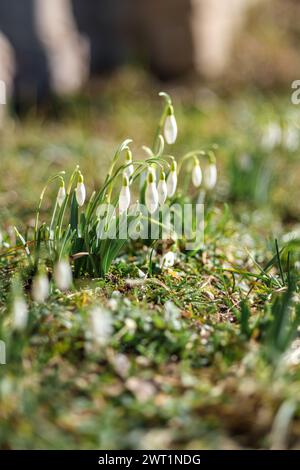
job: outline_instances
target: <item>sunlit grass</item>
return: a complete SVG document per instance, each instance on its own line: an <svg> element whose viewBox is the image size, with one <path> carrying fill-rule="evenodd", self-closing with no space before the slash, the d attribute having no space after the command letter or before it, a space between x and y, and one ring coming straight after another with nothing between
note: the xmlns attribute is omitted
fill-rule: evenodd
<svg viewBox="0 0 300 470"><path fill-rule="evenodd" d="M174 266L165 267L161 265L162 255L172 247L171 242L156 243L149 270L150 249L141 243L131 244L118 256L105 277L77 277L73 288L64 294L54 289L48 301L38 304L30 299L31 277L21 279L29 307L28 324L25 331L11 331L11 278L27 264L22 246L15 248L13 226L17 225L24 234L29 225L33 231L37 199L48 177L63 170L69 175L78 163L90 192L103 184L112 156L120 141L133 136L132 153L143 159L142 145L151 146L156 123L160 116L161 104L153 87L129 74L100 90L96 98L79 98L66 104L59 118L49 120L31 117L24 123L12 124L2 131L0 155L0 223L4 238L0 259L0 338L7 342L7 365L0 365L0 448L187 448L294 447L299 439L300 386L298 330L299 320L299 203L298 148L288 148L282 140L267 149L262 140L270 121L286 126L294 110L287 105L288 99L251 95L223 100L214 95L186 93L184 100L180 91L172 90L179 130L174 156L178 159L191 149L218 143L218 180L215 194L208 200L204 247L191 254L177 248ZM91 332L90 313L96 307L105 312L106 332L104 344L95 348ZM279 408L291 402L293 411L288 434L281 434L275 420ZM46 193L40 216L40 222L48 219L58 186ZM182 188L191 169L188 164L179 182Z"/></svg>

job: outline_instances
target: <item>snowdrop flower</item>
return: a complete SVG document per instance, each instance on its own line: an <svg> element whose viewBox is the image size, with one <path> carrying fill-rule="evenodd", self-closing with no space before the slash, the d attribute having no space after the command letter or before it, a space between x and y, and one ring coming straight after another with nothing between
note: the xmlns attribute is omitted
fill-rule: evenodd
<svg viewBox="0 0 300 470"><path fill-rule="evenodd" d="M270 122L266 128L263 134L262 141L262 145L265 149L270 150L271 150L277 146L280 145L282 138L282 130L280 125L276 122Z"/></svg>
<svg viewBox="0 0 300 470"><path fill-rule="evenodd" d="M113 332L112 318L109 312L99 307L94 307L90 312L89 326L89 330L87 335L90 340L96 345L101 346L105 346L107 343Z"/></svg>
<svg viewBox="0 0 300 470"><path fill-rule="evenodd" d="M215 163L210 162L208 165L205 169L204 174L204 182L206 189L210 190L214 188L216 184L217 180L217 168L215 164Z"/></svg>
<svg viewBox="0 0 300 470"><path fill-rule="evenodd" d="M159 203L161 206L164 205L165 202L168 194L168 191L166 182L165 177L165 173L162 171L160 175L160 177L157 189L158 191L158 197Z"/></svg>
<svg viewBox="0 0 300 470"><path fill-rule="evenodd" d="M131 153L130 149L127 149L125 160L125 164L128 165L124 170L124 174L130 179L130 178L134 172L134 167L132 163L132 151Z"/></svg>
<svg viewBox="0 0 300 470"><path fill-rule="evenodd" d="M54 279L57 286L61 291L65 291L66 290L71 286L72 282L72 272L71 267L68 261L65 259L66 260L62 260L58 261L54 267Z"/></svg>
<svg viewBox="0 0 300 470"><path fill-rule="evenodd" d="M136 330L137 328L137 324L135 320L131 318L126 318L125 321L125 325L128 331L133 334Z"/></svg>
<svg viewBox="0 0 300 470"><path fill-rule="evenodd" d="M28 319L28 308L25 300L22 296L18 295L14 300L13 302L12 309L12 323L14 330L21 331L22 331L26 328Z"/></svg>
<svg viewBox="0 0 300 470"><path fill-rule="evenodd" d="M300 137L299 130L295 127L293 127L289 126L285 131L283 138L283 143L285 147L287 150L292 152L297 150L300 144Z"/></svg>
<svg viewBox="0 0 300 470"><path fill-rule="evenodd" d="M76 199L79 206L79 207L83 206L84 203L86 198L86 189L83 180L83 176L80 172L79 175L77 186L75 192L76 190Z"/></svg>
<svg viewBox="0 0 300 470"><path fill-rule="evenodd" d="M162 258L160 264L161 269L165 268L166 269L174 266L176 260L176 256L175 253L170 251L170 252L165 253Z"/></svg>
<svg viewBox="0 0 300 470"><path fill-rule="evenodd" d="M173 107L169 105L168 112L168 113L165 120L164 127L164 135L165 139L168 144L174 144L176 140L177 136L177 125L174 113Z"/></svg>
<svg viewBox="0 0 300 470"><path fill-rule="evenodd" d="M193 184L196 188L200 187L202 180L202 173L201 168L199 162L199 161L195 156L194 160L194 164L192 172L192 180Z"/></svg>
<svg viewBox="0 0 300 470"><path fill-rule="evenodd" d="M61 182L61 183L57 196L57 203L59 207L61 207L65 199L66 195L65 184L63 179Z"/></svg>
<svg viewBox="0 0 300 470"><path fill-rule="evenodd" d="M140 279L144 279L146 276L146 275L142 270L138 268L138 276Z"/></svg>
<svg viewBox="0 0 300 470"><path fill-rule="evenodd" d="M33 300L37 302L38 303L43 303L47 298L49 294L49 283L48 276L45 274L38 274L33 280L32 287L31 291Z"/></svg>
<svg viewBox="0 0 300 470"><path fill-rule="evenodd" d="M119 304L117 299L115 298L110 298L107 303L107 305L112 311L116 311L118 310L118 306Z"/></svg>
<svg viewBox="0 0 300 470"><path fill-rule="evenodd" d="M126 211L127 211L128 208L130 204L130 199L131 199L130 195L129 182L128 176L125 174L123 174L123 179L122 186L119 197L119 210L120 214Z"/></svg>
<svg viewBox="0 0 300 470"><path fill-rule="evenodd" d="M158 198L158 192L156 187L155 178L155 172L150 169L148 173L147 183L145 195L145 200L146 206L150 214L153 214L156 210L158 206L159 201Z"/></svg>
<svg viewBox="0 0 300 470"><path fill-rule="evenodd" d="M173 197L175 193L177 185L177 164L175 160L173 160L171 165L171 169L168 175L167 180L167 187L168 197Z"/></svg>
<svg viewBox="0 0 300 470"><path fill-rule="evenodd" d="M180 311L176 305L173 302L168 300L165 304L164 307L164 314L166 322L170 324L170 326L176 330L179 330L181 327L181 318Z"/></svg>

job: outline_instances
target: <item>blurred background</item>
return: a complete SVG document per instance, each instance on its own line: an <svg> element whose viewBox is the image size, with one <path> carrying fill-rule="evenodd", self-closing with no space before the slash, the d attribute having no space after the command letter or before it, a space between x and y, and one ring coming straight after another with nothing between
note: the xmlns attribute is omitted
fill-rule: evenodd
<svg viewBox="0 0 300 470"><path fill-rule="evenodd" d="M288 84L295 79L300 68L299 42L300 38L300 3L296 0L184 0L90 0L54 0L47 2L40 0L0 0L0 78L6 82L8 91L17 107L28 104L45 102L52 93L60 95L77 92L84 87L93 79L113 71L125 64L138 64L161 80L196 78L200 83L218 81L228 87L244 84L255 84L265 88Z"/></svg>
<svg viewBox="0 0 300 470"><path fill-rule="evenodd" d="M300 2L296 0L85 0L0 0L0 80L6 83L7 105L0 105L0 171L7 176L0 183L0 222L9 224L15 215L27 223L44 181L57 170L71 171L76 163L80 164L92 189L100 183L115 147L126 137L134 138L134 156L141 157L141 145L151 143L162 105L157 95L162 89L170 93L174 99L179 129L176 156L190 149L215 142L219 145L218 163L220 170L219 200L257 205L269 205L273 214L278 212L282 220L288 223L300 220L299 199L300 195L299 134L299 107L291 104L292 82L300 77Z"/></svg>

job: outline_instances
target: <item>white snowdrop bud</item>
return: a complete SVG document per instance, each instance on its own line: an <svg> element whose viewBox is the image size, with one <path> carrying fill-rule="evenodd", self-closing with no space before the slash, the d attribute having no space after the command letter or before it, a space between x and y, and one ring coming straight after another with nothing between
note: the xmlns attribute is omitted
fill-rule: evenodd
<svg viewBox="0 0 300 470"><path fill-rule="evenodd" d="M37 274L33 280L32 287L31 291L33 300L37 302L38 303L43 303L48 298L49 292L49 283L48 276L45 274Z"/></svg>
<svg viewBox="0 0 300 470"><path fill-rule="evenodd" d="M158 200L158 192L156 186L155 179L153 171L149 170L148 174L147 183L145 194L145 200L146 206L150 214L153 214L156 210L158 206L159 201Z"/></svg>
<svg viewBox="0 0 300 470"><path fill-rule="evenodd" d="M177 164L175 160L174 159L171 165L171 169L168 175L167 180L167 187L168 197L173 197L175 193L177 185Z"/></svg>
<svg viewBox="0 0 300 470"><path fill-rule="evenodd" d="M130 149L127 149L125 160L125 164L128 165L124 170L124 174L130 179L130 178L134 172L134 167L132 163L132 151L131 153Z"/></svg>
<svg viewBox="0 0 300 470"><path fill-rule="evenodd" d="M54 279L57 286L61 291L65 291L66 290L71 286L72 282L72 272L71 267L68 261L66 260L59 260L54 267Z"/></svg>
<svg viewBox="0 0 300 470"><path fill-rule="evenodd" d="M285 148L289 151L293 152L297 150L300 144L300 136L299 129L295 127L289 126L288 126L285 131L283 135L283 144Z"/></svg>
<svg viewBox="0 0 300 470"><path fill-rule="evenodd" d="M176 261L176 257L175 253L170 251L170 252L165 253L162 258L161 261L160 265L161 269L165 268L166 269L174 266L174 265Z"/></svg>
<svg viewBox="0 0 300 470"><path fill-rule="evenodd" d="M130 195L129 182L127 174L123 174L123 179L122 186L119 197L119 210L120 214L124 212L129 208L131 196Z"/></svg>
<svg viewBox="0 0 300 470"><path fill-rule="evenodd" d="M93 343L98 346L105 346L110 338L113 332L113 325L112 318L109 312L99 307L94 307L90 312L89 330L87 334L88 339L92 340Z"/></svg>
<svg viewBox="0 0 300 470"><path fill-rule="evenodd" d="M28 320L28 307L25 300L22 296L18 295L14 300L13 302L12 309L12 323L13 329L18 331L22 331L26 328Z"/></svg>
<svg viewBox="0 0 300 470"><path fill-rule="evenodd" d="M57 198L57 203L59 207L61 207L65 199L66 195L65 185L63 180L62 179L60 187L58 191Z"/></svg>
<svg viewBox="0 0 300 470"><path fill-rule="evenodd" d="M166 182L165 177L165 173L162 171L160 175L160 177L157 189L158 191L158 197L159 203L161 206L164 205L165 202L168 194L168 191Z"/></svg>
<svg viewBox="0 0 300 470"><path fill-rule="evenodd" d="M267 150L271 150L277 146L281 144L282 138L282 129L279 123L275 122L270 122L266 128L263 134L262 139L262 146Z"/></svg>
<svg viewBox="0 0 300 470"><path fill-rule="evenodd" d="M84 203L86 198L86 189L83 180L83 176L80 172L77 185L75 192L76 190L76 198L77 202L80 207L83 206Z"/></svg>
<svg viewBox="0 0 300 470"><path fill-rule="evenodd" d="M177 126L176 119L174 113L173 107L169 105L168 112L164 124L164 135L165 139L168 144L174 144L176 140L177 136Z"/></svg>
<svg viewBox="0 0 300 470"><path fill-rule="evenodd" d="M192 180L193 184L196 188L200 187L202 180L202 173L201 168L199 162L199 161L195 156L194 163L194 164L192 172Z"/></svg>
<svg viewBox="0 0 300 470"><path fill-rule="evenodd" d="M204 182L206 189L210 190L214 188L216 184L217 180L217 168L215 164L216 163L209 163L204 172Z"/></svg>

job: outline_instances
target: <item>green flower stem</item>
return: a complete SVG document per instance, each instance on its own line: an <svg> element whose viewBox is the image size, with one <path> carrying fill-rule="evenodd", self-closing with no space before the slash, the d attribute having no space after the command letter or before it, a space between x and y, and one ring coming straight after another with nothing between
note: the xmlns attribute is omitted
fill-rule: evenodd
<svg viewBox="0 0 300 470"><path fill-rule="evenodd" d="M49 185L50 184L55 180L58 178L60 178L66 173L63 171L59 173L48 179L48 180L41 193L37 210L36 215L34 233L34 240L36 243L37 234L38 230L39 218L41 207L45 193Z"/></svg>

